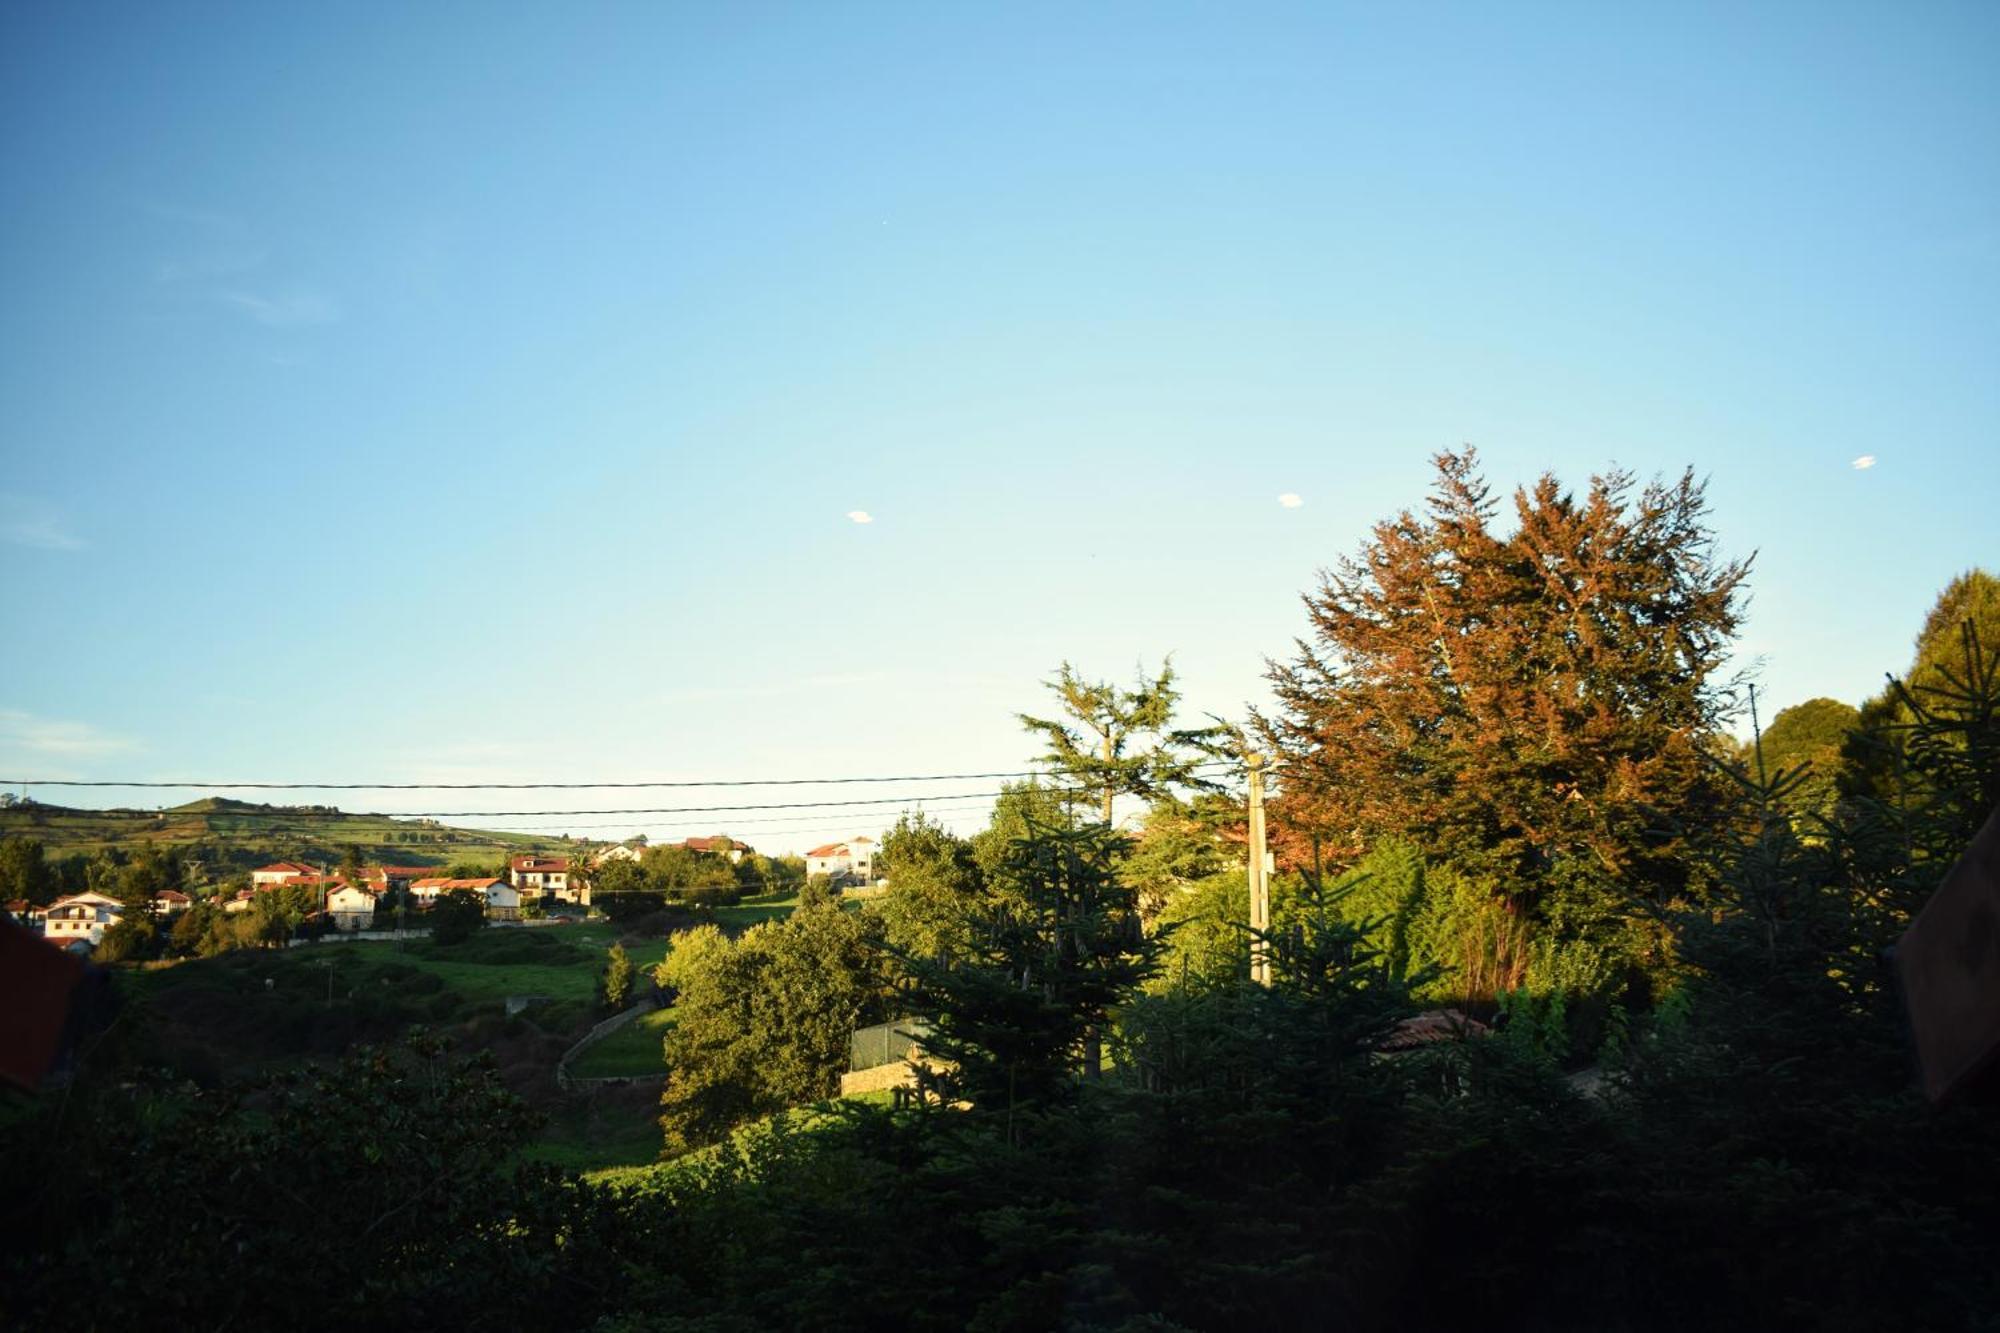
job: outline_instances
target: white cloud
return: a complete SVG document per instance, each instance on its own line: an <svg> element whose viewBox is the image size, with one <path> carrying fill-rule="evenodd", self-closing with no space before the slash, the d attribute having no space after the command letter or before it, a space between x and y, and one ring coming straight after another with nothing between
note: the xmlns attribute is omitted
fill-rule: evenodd
<svg viewBox="0 0 2000 1333"><path fill-rule="evenodd" d="M873 522L873 516L866 510L855 510L847 512L846 517L856 524L868 524Z"/></svg>
<svg viewBox="0 0 2000 1333"><path fill-rule="evenodd" d="M83 549L85 543L71 532L58 509L48 502L23 495L0 494L0 539L13 544L44 550L62 551Z"/></svg>
<svg viewBox="0 0 2000 1333"><path fill-rule="evenodd" d="M306 289L292 289L283 293L269 296L240 290L225 291L217 294L217 299L267 327L286 328L330 323L338 319L340 313L336 304L323 294Z"/></svg>
<svg viewBox="0 0 2000 1333"><path fill-rule="evenodd" d="M0 709L0 754L56 758L82 758L128 752L137 748L131 740L105 732L86 723L43 718L21 710Z"/></svg>
<svg viewBox="0 0 2000 1333"><path fill-rule="evenodd" d="M1301 507L1304 503L1302 497L1295 493L1286 492L1276 497L1281 506L1288 509L1295 509Z"/></svg>
<svg viewBox="0 0 2000 1333"><path fill-rule="evenodd" d="M1851 466L1856 470L1866 470L1874 467L1877 461L1876 457L1871 454L1865 454L1852 459Z"/></svg>

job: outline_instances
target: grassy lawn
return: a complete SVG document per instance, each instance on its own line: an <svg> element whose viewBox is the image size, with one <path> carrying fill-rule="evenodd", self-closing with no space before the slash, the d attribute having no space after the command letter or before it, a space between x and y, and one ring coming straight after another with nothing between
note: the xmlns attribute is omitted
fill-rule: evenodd
<svg viewBox="0 0 2000 1333"><path fill-rule="evenodd" d="M799 903L797 893L781 893L747 896L736 906L715 908L716 922L725 930L733 934L746 930L751 926L789 916Z"/></svg>
<svg viewBox="0 0 2000 1333"><path fill-rule="evenodd" d="M578 1173L643 1169L656 1162L663 1140L657 1117L658 1089L647 1087L572 1098L556 1108L536 1141L521 1150L521 1160L540 1162Z"/></svg>
<svg viewBox="0 0 2000 1333"><path fill-rule="evenodd" d="M569 1066L571 1075L580 1078L623 1077L665 1073L663 1039L674 1021L673 1009L667 1008L644 1014L585 1050Z"/></svg>
<svg viewBox="0 0 2000 1333"><path fill-rule="evenodd" d="M590 1002L602 964L602 952L579 940L565 939L559 927L546 930L487 930L457 945L439 946L427 940L331 942L289 951L287 956L311 960L344 955L372 965L401 964L439 977L448 988L471 1003L499 1002L512 995L545 995L557 1000Z"/></svg>
<svg viewBox="0 0 2000 1333"><path fill-rule="evenodd" d="M663 1161L657 1160L660 1134L657 1125L652 1125L653 1152L634 1161L614 1161L607 1159L592 1167L577 1166L589 1183L602 1186L644 1189L666 1182L679 1172L718 1160L726 1153L746 1153L754 1150L758 1142L774 1133L778 1116L752 1120L733 1131L728 1142L694 1150L683 1156ZM781 1113L785 1132L809 1134L839 1119L841 1103L888 1105L893 1099L886 1090L799 1107Z"/></svg>

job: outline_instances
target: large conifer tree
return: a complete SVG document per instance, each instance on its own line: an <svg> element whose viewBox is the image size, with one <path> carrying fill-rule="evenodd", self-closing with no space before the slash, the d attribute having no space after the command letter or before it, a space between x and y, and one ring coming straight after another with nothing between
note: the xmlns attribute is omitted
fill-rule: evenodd
<svg viewBox="0 0 2000 1333"><path fill-rule="evenodd" d="M1702 484L1690 474L1641 486L1622 470L1596 476L1580 497L1547 474L1512 496L1513 532L1496 528L1497 505L1470 449L1436 456L1437 479L1425 513L1404 512L1378 526L1357 555L1322 573L1319 587L1304 597L1311 628L1294 659L1269 670L1280 708L1256 722L1287 762L1281 818L1353 857L1378 837L1394 836L1493 876L1512 896L1529 897L1558 861L1655 892L1675 888L1679 873L1658 830L1721 799L1704 754L1729 709L1732 691L1718 675L1739 618L1739 595L1748 565L1717 556Z"/></svg>

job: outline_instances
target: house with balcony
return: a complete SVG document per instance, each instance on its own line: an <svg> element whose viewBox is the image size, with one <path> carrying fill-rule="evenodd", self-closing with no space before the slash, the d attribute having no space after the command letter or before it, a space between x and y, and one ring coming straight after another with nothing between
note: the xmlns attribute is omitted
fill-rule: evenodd
<svg viewBox="0 0 2000 1333"><path fill-rule="evenodd" d="M92 891L57 900L47 908L42 931L51 943L62 946L81 941L93 946L100 942L106 929L123 919L127 909L117 899Z"/></svg>
<svg viewBox="0 0 2000 1333"><path fill-rule="evenodd" d="M586 885L572 885L569 858L528 855L511 858L509 865L509 883L517 892L517 906L519 898L537 898L552 896L561 901L589 905L589 893Z"/></svg>

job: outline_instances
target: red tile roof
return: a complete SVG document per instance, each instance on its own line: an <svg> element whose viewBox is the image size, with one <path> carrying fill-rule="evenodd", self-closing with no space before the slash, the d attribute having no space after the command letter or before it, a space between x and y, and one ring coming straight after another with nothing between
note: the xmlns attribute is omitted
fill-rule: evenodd
<svg viewBox="0 0 2000 1333"><path fill-rule="evenodd" d="M567 872L569 865L568 858L528 856L513 857L510 864L513 870L525 873L548 872L560 873Z"/></svg>
<svg viewBox="0 0 2000 1333"><path fill-rule="evenodd" d="M849 845L845 842L828 844L811 850L805 854L812 858L829 857L849 854Z"/></svg>

